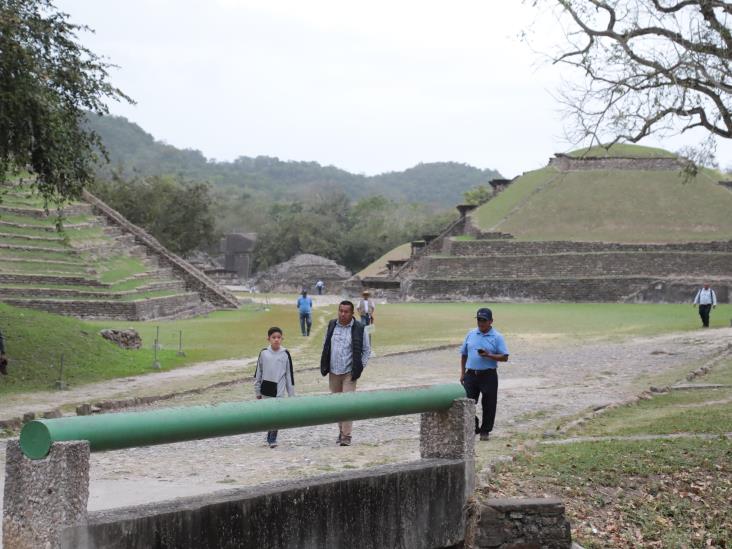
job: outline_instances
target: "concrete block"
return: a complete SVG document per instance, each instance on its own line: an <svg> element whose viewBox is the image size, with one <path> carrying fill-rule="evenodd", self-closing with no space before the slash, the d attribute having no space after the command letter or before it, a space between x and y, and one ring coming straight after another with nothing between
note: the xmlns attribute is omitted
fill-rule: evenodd
<svg viewBox="0 0 732 549"><path fill-rule="evenodd" d="M31 460L22 453L18 440L10 440L7 445L3 510L3 540L5 549L56 549L60 547L59 543L60 534L65 528L86 523L89 488L89 444L85 441L54 443L48 456L40 460Z"/></svg>

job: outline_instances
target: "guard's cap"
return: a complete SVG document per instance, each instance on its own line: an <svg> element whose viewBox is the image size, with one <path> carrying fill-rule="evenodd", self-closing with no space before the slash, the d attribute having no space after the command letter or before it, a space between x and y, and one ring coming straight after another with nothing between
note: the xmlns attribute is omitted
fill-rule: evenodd
<svg viewBox="0 0 732 549"><path fill-rule="evenodd" d="M493 319L492 312L489 308L479 308L476 314L476 318L479 319L491 320Z"/></svg>

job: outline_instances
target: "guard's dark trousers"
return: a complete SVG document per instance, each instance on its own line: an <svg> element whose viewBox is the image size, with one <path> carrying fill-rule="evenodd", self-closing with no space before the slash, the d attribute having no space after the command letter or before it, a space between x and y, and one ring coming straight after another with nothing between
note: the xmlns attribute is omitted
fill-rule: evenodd
<svg viewBox="0 0 732 549"><path fill-rule="evenodd" d="M498 379L496 369L480 370L473 370L467 369L464 377L463 384L468 398L472 399L477 403L480 395L482 394L481 405L482 403L482 422L478 428L479 422L476 416L476 431L483 433L490 433L493 429L495 418L497 401Z"/></svg>
<svg viewBox="0 0 732 549"><path fill-rule="evenodd" d="M699 307L699 315L701 318L704 327L709 327L709 321L710 313L712 306L711 304L700 304Z"/></svg>

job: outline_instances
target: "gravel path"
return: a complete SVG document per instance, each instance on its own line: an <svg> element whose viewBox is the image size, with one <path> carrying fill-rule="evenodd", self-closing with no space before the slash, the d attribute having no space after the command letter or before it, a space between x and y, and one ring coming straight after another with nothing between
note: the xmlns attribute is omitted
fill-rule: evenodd
<svg viewBox="0 0 732 549"><path fill-rule="evenodd" d="M355 422L354 445L346 448L336 447L337 426L329 425L285 430L280 433L280 446L273 450L265 446L263 433L92 454L90 509L100 509L147 502L288 478L295 478L418 458L419 416L411 415ZM490 442L477 444L478 464L484 464L505 450L512 436L531 430L542 429L585 410L626 399L660 378L667 382L677 380L712 355L723 350L732 339L732 329L725 328L613 342L563 343L538 337L516 338L508 341L512 354L509 362L500 366L499 404L494 436ZM458 381L459 362L456 349L373 358L358 387L362 390ZM253 398L251 386L238 384L229 388L167 401L157 406L182 406ZM298 373L296 387L300 394L326 392L327 384L317 371L310 370ZM0 463L4 462L4 443L0 442ZM5 472L0 470L0 496Z"/></svg>

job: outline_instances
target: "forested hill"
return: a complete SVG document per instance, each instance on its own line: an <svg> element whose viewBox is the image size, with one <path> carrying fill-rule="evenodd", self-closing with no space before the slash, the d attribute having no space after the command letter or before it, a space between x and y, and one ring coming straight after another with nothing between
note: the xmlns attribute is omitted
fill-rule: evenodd
<svg viewBox="0 0 732 549"><path fill-rule="evenodd" d="M354 199L379 194L397 201L422 203L441 208L451 208L462 200L463 192L478 185L486 185L488 181L501 175L495 170L483 170L464 164L449 162L421 164L401 172L391 172L373 176L357 175L332 166L322 166L316 162L282 161L274 157L259 156L255 158L242 156L231 162L208 161L199 150L180 149L156 140L139 126L122 117L104 117L90 116L89 124L101 137L110 155L110 164L99 167L100 175L109 176L113 170L125 177L172 174L196 181L207 181L219 187L232 187L256 194L265 191L279 193L279 199L294 199L321 189L343 189Z"/></svg>

